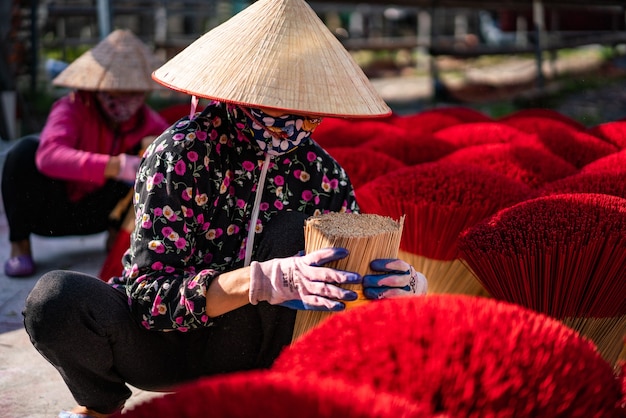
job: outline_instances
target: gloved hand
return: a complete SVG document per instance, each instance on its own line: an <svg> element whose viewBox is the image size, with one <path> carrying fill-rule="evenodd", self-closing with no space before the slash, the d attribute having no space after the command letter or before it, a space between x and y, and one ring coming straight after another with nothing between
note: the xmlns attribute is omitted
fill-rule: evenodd
<svg viewBox="0 0 626 418"><path fill-rule="evenodd" d="M357 273L338 270L321 266L326 263L346 257L349 252L344 248L324 248L303 256L297 256L260 262L253 261L251 265L249 299L252 304L256 304L260 301L266 301L271 304L284 306L292 309L334 311L343 310L345 306L340 300L351 301L357 298L357 293L340 287L334 284L361 284L361 276Z"/></svg>
<svg viewBox="0 0 626 418"><path fill-rule="evenodd" d="M409 264L399 259L377 259L370 262L370 269L377 272L382 272L379 274L372 274L363 276L363 292L365 297L369 299L380 299L420 295L427 293L427 280L425 276L417 271Z"/></svg>
<svg viewBox="0 0 626 418"><path fill-rule="evenodd" d="M137 171L139 167L141 159L140 157L127 154L120 154L118 156L120 163L120 167L118 175L117 174L116 179L130 184L134 184L136 177Z"/></svg>

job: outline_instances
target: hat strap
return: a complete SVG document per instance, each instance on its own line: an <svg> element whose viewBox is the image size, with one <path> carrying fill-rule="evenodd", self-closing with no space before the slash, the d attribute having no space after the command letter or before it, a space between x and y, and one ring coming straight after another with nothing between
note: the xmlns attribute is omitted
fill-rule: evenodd
<svg viewBox="0 0 626 418"><path fill-rule="evenodd" d="M196 95L192 95L191 97L190 110L189 119L192 120L196 112L196 111L199 101L198 97Z"/></svg>
<svg viewBox="0 0 626 418"><path fill-rule="evenodd" d="M262 168L259 181L256 190L256 194L251 218L248 229L248 236L246 242L244 265L244 267L250 265L256 230L256 224L258 219L260 208L261 199L264 191L265 182L266 176L270 162L271 154L266 154Z"/></svg>

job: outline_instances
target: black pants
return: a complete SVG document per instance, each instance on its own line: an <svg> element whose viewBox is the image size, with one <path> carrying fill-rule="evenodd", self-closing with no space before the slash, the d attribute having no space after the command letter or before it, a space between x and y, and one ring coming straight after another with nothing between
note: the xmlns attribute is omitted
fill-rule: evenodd
<svg viewBox="0 0 626 418"><path fill-rule="evenodd" d="M109 214L119 200L127 194L130 187L122 182L108 181L103 187L75 202L69 200L66 189L66 182L48 177L39 172L35 163L35 154L39 143L37 136L28 136L20 139L7 153L2 175L2 195L9 227L9 238L11 242L28 239L31 234L51 236L88 235L108 230L109 222Z"/></svg>
<svg viewBox="0 0 626 418"><path fill-rule="evenodd" d="M247 305L215 319L212 326L184 333L179 331L163 332L146 330L134 321L129 312L126 295L98 279L79 273L67 271L53 271L42 276L28 297L24 313L26 329L34 346L59 372L78 403L101 413L110 413L122 406L131 393L125 383L146 390L166 390L171 386L202 376L269 367L284 347L290 343L294 325L296 311L263 303ZM290 212L273 220L265 228L256 253L264 255L263 259L291 256L304 248L303 230L305 215L295 212Z"/></svg>

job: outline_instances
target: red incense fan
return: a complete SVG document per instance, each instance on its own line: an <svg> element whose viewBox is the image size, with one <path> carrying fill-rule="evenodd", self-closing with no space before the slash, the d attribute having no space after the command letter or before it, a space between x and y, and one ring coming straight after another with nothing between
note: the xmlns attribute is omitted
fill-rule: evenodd
<svg viewBox="0 0 626 418"><path fill-rule="evenodd" d="M495 171L506 176L519 181L533 188L539 187L546 183L574 174L578 171L574 166L549 151L539 143L520 142L515 140L508 143L487 144L465 147L441 158L441 161L475 164Z"/></svg>
<svg viewBox="0 0 626 418"><path fill-rule="evenodd" d="M626 120L623 120L608 122L598 125L589 129L589 133L607 141L621 150L626 148Z"/></svg>
<svg viewBox="0 0 626 418"><path fill-rule="evenodd" d="M403 162L392 157L384 153L371 149L359 147L330 147L325 150L344 168L355 188L365 183L387 173L406 166Z"/></svg>
<svg viewBox="0 0 626 418"><path fill-rule="evenodd" d="M626 198L626 149L620 151L594 161L582 167L578 173L550 183L545 184L540 191L541 194L584 193L599 193L612 195Z"/></svg>
<svg viewBox="0 0 626 418"><path fill-rule="evenodd" d="M483 288L463 263L458 258L457 239L460 232L501 209L526 199L533 193L528 186L487 169L473 165L437 162L405 167L377 178L356 189L357 200L364 213L373 213L397 219L406 214L399 256L423 273L428 279L428 292L435 293L485 294Z"/></svg>
<svg viewBox="0 0 626 418"><path fill-rule="evenodd" d="M626 233L626 199L602 194L581 193L544 196L522 202L502 210L490 218L468 229L461 234L458 245L462 258L493 297L518 304L559 319L595 342L601 354L609 363L614 364L622 348L622 343L626 330Z"/></svg>
<svg viewBox="0 0 626 418"><path fill-rule="evenodd" d="M321 124L317 127L312 135L313 140L323 147L335 147L358 146L374 138L386 138L403 137L406 133L405 129L394 125L385 121L385 119L381 120L368 118L360 119L324 118Z"/></svg>
<svg viewBox="0 0 626 418"><path fill-rule="evenodd" d="M543 185L537 192L541 195L549 195L571 193L594 193L611 195L626 198L626 167L620 172L592 172L594 171L579 172L575 174Z"/></svg>
<svg viewBox="0 0 626 418"><path fill-rule="evenodd" d="M572 128L581 131L585 131L587 130L586 126L576 120L553 109L543 108L529 108L518 110L510 114L500 118L498 120L505 123L513 119L526 118L541 118L555 120L566 124Z"/></svg>
<svg viewBox="0 0 626 418"><path fill-rule="evenodd" d="M623 418L623 411L617 405L621 398L621 388L610 365L602 359L591 342L557 320L517 305L491 299L464 295L430 295L421 297L382 300L335 316L303 336L280 354L271 370L298 376L305 382L327 377L340 378L349 382L373 385L377 390L404 395L448 417L593 418Z"/></svg>
<svg viewBox="0 0 626 418"><path fill-rule="evenodd" d="M366 148L375 150L386 154L405 163L407 165L412 165L434 161L456 150L457 147L449 143L435 138L430 134L421 134L415 137L415 134L407 132L406 136L390 138L374 138L363 144L360 148Z"/></svg>
<svg viewBox="0 0 626 418"><path fill-rule="evenodd" d="M586 165L581 168L581 173L607 173L616 174L623 173L626 169L626 149L606 156L596 160Z"/></svg>
<svg viewBox="0 0 626 418"><path fill-rule="evenodd" d="M355 418L410 418L415 417L434 418L438 416L428 411L427 406L421 406L406 397L374 390L373 388L364 384L348 382L340 379L324 378L313 380L305 380L291 374L266 371L249 371L204 378L179 386L172 392L143 402L124 412L114 415L115 418L199 418L203 417L228 418L268 417L277 418L334 418L338 417Z"/></svg>
<svg viewBox="0 0 626 418"><path fill-rule="evenodd" d="M574 128L570 125L564 122L554 119L538 117L512 117L503 122L522 131L532 134L536 134L547 147L553 152L579 168L597 159L615 152L618 150L615 146L595 136L583 131Z"/></svg>
<svg viewBox="0 0 626 418"><path fill-rule="evenodd" d="M415 113L404 115L394 115L389 122L397 126L404 128L408 131L420 134L432 133L442 129L462 123L491 121L490 117L476 110L470 108L453 106L451 107L445 107L430 109Z"/></svg>
<svg viewBox="0 0 626 418"><path fill-rule="evenodd" d="M483 144L494 143L506 143L515 140L521 140L533 141L532 135L524 132L516 128L500 122L492 121L488 122L479 122L458 124L438 131L434 134L435 138L445 141L459 148Z"/></svg>

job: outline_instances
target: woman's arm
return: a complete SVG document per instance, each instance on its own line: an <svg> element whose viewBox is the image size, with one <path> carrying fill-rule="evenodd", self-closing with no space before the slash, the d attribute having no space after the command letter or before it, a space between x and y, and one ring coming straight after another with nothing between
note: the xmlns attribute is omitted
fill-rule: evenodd
<svg viewBox="0 0 626 418"><path fill-rule="evenodd" d="M207 289L206 296L206 314L210 317L216 317L243 306L249 303L250 271L250 267L244 267L239 269L228 272L222 273L213 280Z"/></svg>
<svg viewBox="0 0 626 418"><path fill-rule="evenodd" d="M84 104L80 95L75 92L54 102L40 137L40 142L36 156L36 162L39 170L49 177L75 181L82 181L100 185L105 183L104 171L110 156L96 151L101 141L106 141L102 127L94 116L90 107Z"/></svg>

